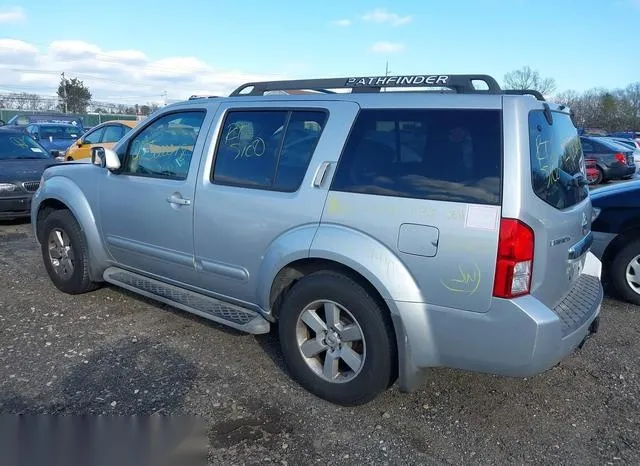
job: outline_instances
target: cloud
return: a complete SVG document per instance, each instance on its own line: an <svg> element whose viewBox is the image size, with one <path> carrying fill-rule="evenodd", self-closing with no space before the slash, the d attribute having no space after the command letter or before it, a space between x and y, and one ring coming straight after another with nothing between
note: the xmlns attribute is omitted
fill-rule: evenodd
<svg viewBox="0 0 640 466"><path fill-rule="evenodd" d="M381 42L377 42L372 45L370 51L377 53L397 53L401 52L405 50L405 45L400 43L385 42L383 41Z"/></svg>
<svg viewBox="0 0 640 466"><path fill-rule="evenodd" d="M407 24L412 21L412 16L401 16L396 13L389 12L383 8L377 8L365 14L362 19L367 22L380 23L378 24L388 23L394 26L399 26Z"/></svg>
<svg viewBox="0 0 640 466"><path fill-rule="evenodd" d="M24 21L26 18L24 11L21 7L15 7L7 9L0 10L0 23L14 23Z"/></svg>
<svg viewBox="0 0 640 466"><path fill-rule="evenodd" d="M286 72L276 76L257 73L249 73L239 70L222 69L193 56L166 56L151 60L144 52L135 49L113 50L104 50L92 43L76 40L52 41L47 47L39 48L27 42L13 39L0 39L0 93L11 92L26 92L54 96L63 70L67 79L77 77L91 90L94 100L117 103L139 103L163 101L162 95L166 90L169 100L184 99L193 94L226 95L243 83L252 81L286 79Z"/></svg>
<svg viewBox="0 0 640 466"><path fill-rule="evenodd" d="M335 26L346 27L351 25L352 24L351 20L347 19L339 19L331 22L331 24Z"/></svg>

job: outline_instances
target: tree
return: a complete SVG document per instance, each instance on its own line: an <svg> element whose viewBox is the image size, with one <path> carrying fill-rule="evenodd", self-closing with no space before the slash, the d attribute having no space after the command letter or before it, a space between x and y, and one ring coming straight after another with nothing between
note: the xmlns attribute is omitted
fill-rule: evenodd
<svg viewBox="0 0 640 466"><path fill-rule="evenodd" d="M544 95L548 95L554 92L556 88L556 81L552 78L542 78L538 71L532 69L528 66L522 67L522 69L513 71L504 75L504 84L506 89L527 90L536 90L540 92Z"/></svg>
<svg viewBox="0 0 640 466"><path fill-rule="evenodd" d="M84 84L84 83L76 78L69 80L63 76L59 84L57 94L60 101L59 108L61 111L65 111L73 113L86 113L87 109L92 97L90 90Z"/></svg>

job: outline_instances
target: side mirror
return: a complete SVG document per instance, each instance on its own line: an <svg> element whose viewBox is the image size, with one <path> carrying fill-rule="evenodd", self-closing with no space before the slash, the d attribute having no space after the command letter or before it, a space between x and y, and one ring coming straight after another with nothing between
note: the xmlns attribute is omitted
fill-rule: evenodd
<svg viewBox="0 0 640 466"><path fill-rule="evenodd" d="M39 141L40 139L39 134L37 133L32 133L31 136L34 140Z"/></svg>
<svg viewBox="0 0 640 466"><path fill-rule="evenodd" d="M2 126L6 125L6 122L5 121L0 119L0 126Z"/></svg>
<svg viewBox="0 0 640 466"><path fill-rule="evenodd" d="M59 157L60 155L60 151L58 150L51 150L50 152L51 156L55 158L55 157Z"/></svg>
<svg viewBox="0 0 640 466"><path fill-rule="evenodd" d="M110 171L115 171L119 169L121 165L120 160L118 156L113 150L102 147L94 147L91 151L91 162L95 165L97 165Z"/></svg>
<svg viewBox="0 0 640 466"><path fill-rule="evenodd" d="M83 143L83 142L80 138L76 143L77 147L82 147Z"/></svg>

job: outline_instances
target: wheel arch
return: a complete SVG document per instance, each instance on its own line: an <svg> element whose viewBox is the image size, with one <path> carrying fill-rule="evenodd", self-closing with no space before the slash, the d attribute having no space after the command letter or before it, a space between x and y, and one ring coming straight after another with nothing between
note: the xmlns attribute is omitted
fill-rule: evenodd
<svg viewBox="0 0 640 466"><path fill-rule="evenodd" d="M35 199L32 208L32 217L34 232L38 242L42 242L42 226L46 217L54 211L63 209L69 210L78 223L87 243L89 254L90 277L93 281L102 281L102 273L108 261L108 256L102 243L95 217L87 199L81 190L68 179L60 177L53 177L46 180L45 184Z"/></svg>

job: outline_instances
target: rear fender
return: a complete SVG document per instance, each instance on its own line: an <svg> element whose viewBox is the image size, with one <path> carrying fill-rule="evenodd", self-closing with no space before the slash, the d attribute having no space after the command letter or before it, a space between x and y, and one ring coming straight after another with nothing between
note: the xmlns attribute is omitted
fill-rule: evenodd
<svg viewBox="0 0 640 466"><path fill-rule="evenodd" d="M396 254L378 241L360 231L333 224L321 224L313 241L310 251L310 257L331 260L347 266L356 271L370 282L384 300L391 314L398 349L399 387L402 392L411 392L423 385L426 375L425 369L416 366L413 345L425 346L419 341L413 341L411 335L415 340L419 336L427 338L422 332L428 332L429 326L427 316L423 313L407 312L406 309L414 309L410 306L397 306L399 302L424 303L424 298L415 279Z"/></svg>
<svg viewBox="0 0 640 466"><path fill-rule="evenodd" d="M97 281L102 281L102 274L107 266L109 259L101 240L95 217L88 200L78 186L67 178L60 176L54 176L47 179L45 183L33 196L31 210L31 219L37 241L40 241L37 235L38 227L38 213L48 200L55 200L65 205L75 217L87 241L89 257L89 273L92 280Z"/></svg>
<svg viewBox="0 0 640 466"><path fill-rule="evenodd" d="M322 224L318 229L310 250L310 257L332 260L352 268L366 278L378 291L384 300L412 302L424 302L424 299L415 279L396 254L388 248L370 236L360 231L342 226L330 224Z"/></svg>

